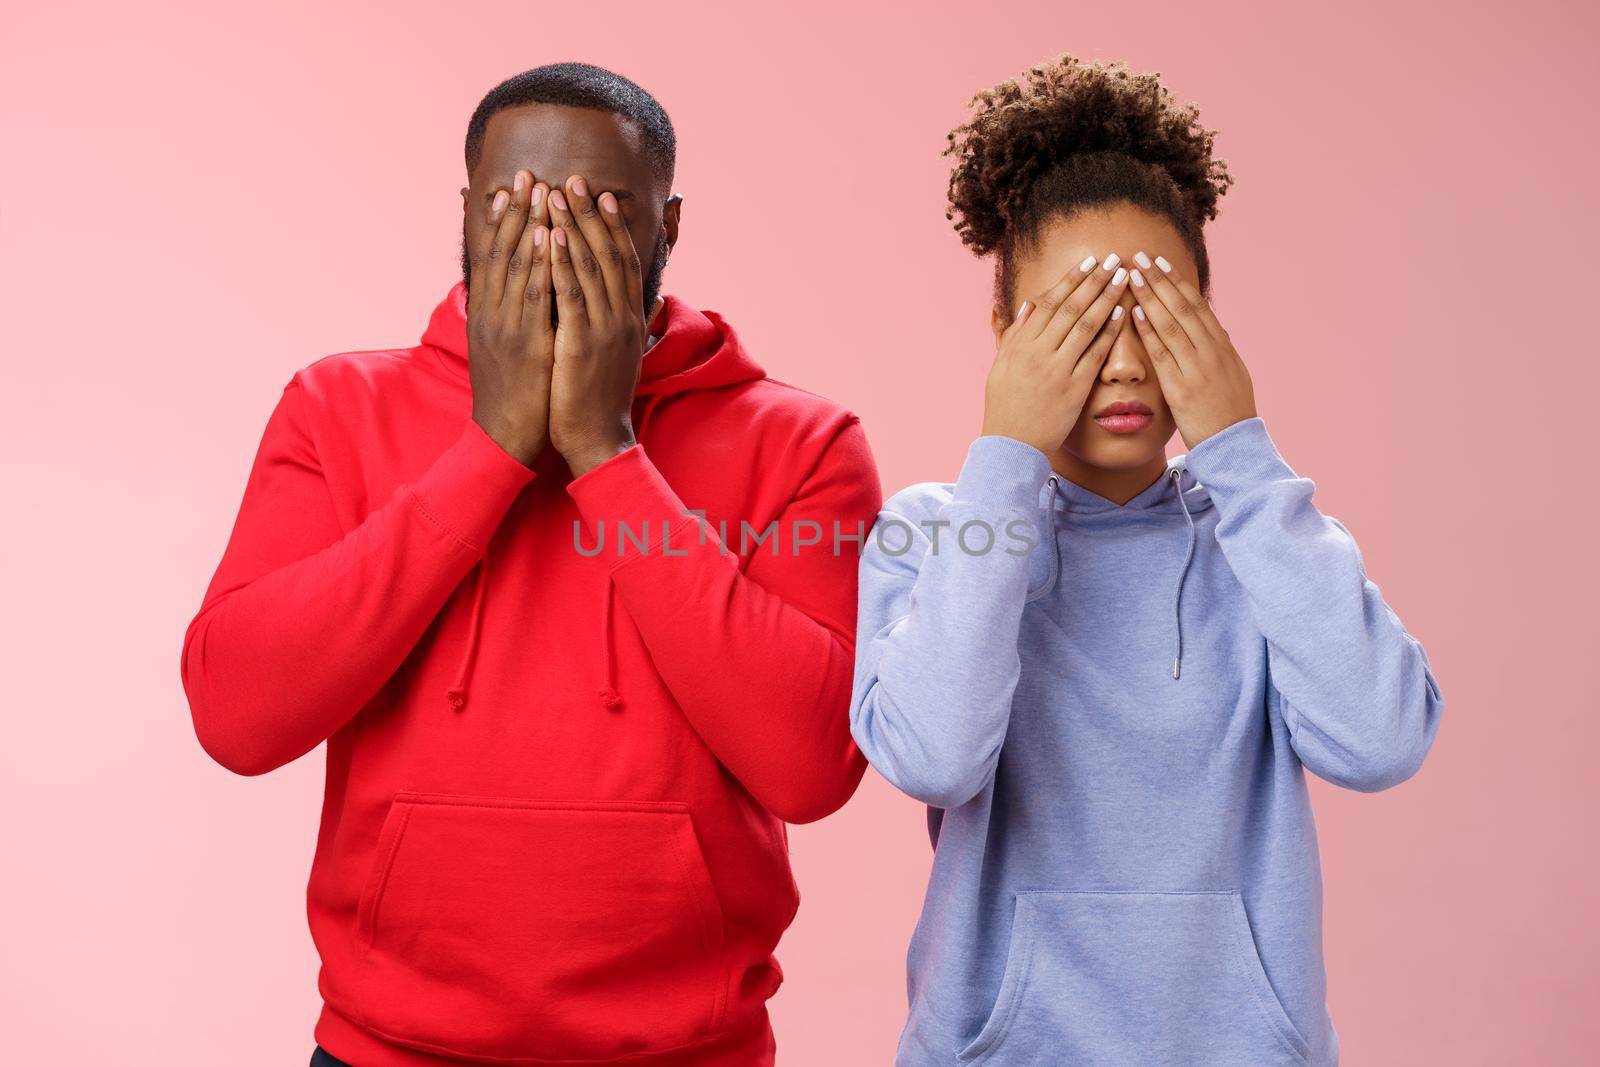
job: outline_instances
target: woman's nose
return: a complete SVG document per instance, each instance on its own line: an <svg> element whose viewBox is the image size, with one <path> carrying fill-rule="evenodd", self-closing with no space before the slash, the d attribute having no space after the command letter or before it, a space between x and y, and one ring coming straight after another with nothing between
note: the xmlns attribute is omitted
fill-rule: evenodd
<svg viewBox="0 0 1600 1067"><path fill-rule="evenodd" d="M1125 293L1119 303L1123 308L1122 327L1101 370L1100 378L1103 383L1140 383L1148 374L1148 360L1138 336L1131 323L1131 310L1135 302L1130 294Z"/></svg>

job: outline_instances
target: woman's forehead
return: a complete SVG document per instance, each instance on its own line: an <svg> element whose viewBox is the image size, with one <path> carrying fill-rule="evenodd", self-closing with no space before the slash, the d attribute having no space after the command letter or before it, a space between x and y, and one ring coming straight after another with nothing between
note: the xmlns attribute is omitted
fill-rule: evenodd
<svg viewBox="0 0 1600 1067"><path fill-rule="evenodd" d="M1134 253L1142 251L1151 257L1162 255L1170 261L1177 272L1191 280L1196 280L1197 268L1189 248L1173 225L1160 216L1131 205L1119 205L1083 211L1046 222L1034 239L1019 249L1011 264L1014 275L1018 280L1048 275L1053 280L1089 256L1099 259L1115 252L1124 264L1132 269Z"/></svg>

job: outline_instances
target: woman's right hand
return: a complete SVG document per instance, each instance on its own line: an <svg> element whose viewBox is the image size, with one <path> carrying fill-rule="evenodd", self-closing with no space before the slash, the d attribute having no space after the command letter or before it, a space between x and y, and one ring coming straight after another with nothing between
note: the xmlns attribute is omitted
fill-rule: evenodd
<svg viewBox="0 0 1600 1067"><path fill-rule="evenodd" d="M1112 253L1098 265L1091 255L1035 300L1023 301L1014 320L999 337L997 357L987 380L983 434L1006 436L1029 444L1048 455L1059 449L1077 422L1100 371L1126 319L1118 302L1127 281L1127 271L1118 265L1118 257Z"/></svg>

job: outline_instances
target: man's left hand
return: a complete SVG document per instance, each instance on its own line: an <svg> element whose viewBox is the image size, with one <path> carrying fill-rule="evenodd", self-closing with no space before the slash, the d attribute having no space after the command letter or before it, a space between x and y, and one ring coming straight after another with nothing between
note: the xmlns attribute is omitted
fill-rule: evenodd
<svg viewBox="0 0 1600 1067"><path fill-rule="evenodd" d="M614 194L605 191L594 197L583 176L574 175L548 195L552 234L552 277L557 315L549 433L552 446L563 455L576 478L635 444L630 410L639 381L645 337L640 260Z"/></svg>

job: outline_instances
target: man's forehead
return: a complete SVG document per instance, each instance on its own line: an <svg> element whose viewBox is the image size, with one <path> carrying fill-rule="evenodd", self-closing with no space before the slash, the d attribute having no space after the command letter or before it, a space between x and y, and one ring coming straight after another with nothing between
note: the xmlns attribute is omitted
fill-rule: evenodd
<svg viewBox="0 0 1600 1067"><path fill-rule="evenodd" d="M556 185L575 174L581 174L597 189L610 189L623 198L643 193L650 178L641 143L640 131L633 122L609 112L552 105L530 105L497 112L489 121L478 169L473 176L495 183L508 182L518 169L532 170L536 180Z"/></svg>

